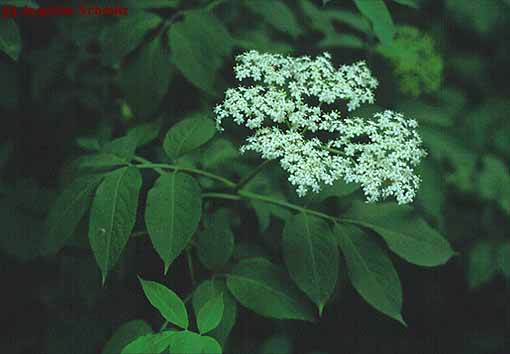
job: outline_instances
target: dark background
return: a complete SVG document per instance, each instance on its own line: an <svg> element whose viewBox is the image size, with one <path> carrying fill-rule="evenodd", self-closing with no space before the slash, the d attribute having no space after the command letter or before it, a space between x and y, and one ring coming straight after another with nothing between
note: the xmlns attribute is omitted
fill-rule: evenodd
<svg viewBox="0 0 510 354"><path fill-rule="evenodd" d="M382 57L367 50L338 47L327 48L338 63L365 58L381 83L377 96L380 107L398 107L409 100L416 111L432 107L421 115L438 114L450 123L431 127L445 135L474 166L452 153L452 146L424 139L430 153L429 180L424 177L425 191L435 193L419 199L417 207L430 223L439 228L459 254L445 266L433 269L418 268L394 257L393 261L401 279L404 295L403 315L408 324L406 328L370 308L345 280L340 283L336 301L327 307L323 318L316 324L265 319L243 308L231 336L231 352L256 353L264 341L276 334L283 342L292 344L292 353L307 353L314 350L331 353L446 354L509 354L509 279L495 263L500 246L509 242L509 211L500 206L510 194L500 186L510 182L509 165L510 158L508 114L510 110L508 76L510 4L502 0L463 0L449 1L423 0L418 10L387 1L396 24L410 25L431 36L444 63L443 82L439 90L412 98L398 90L398 82L389 63ZM99 63L101 48L94 31L113 19L103 18L92 19L28 18L18 17L16 21L22 36L22 52L17 63L0 53L0 144L12 144L11 152L1 165L0 213L2 245L0 256L2 288L2 351L9 354L36 353L97 353L118 326L128 320L141 317L157 329L160 325L151 306L145 301L134 273L153 279L161 278L160 261L147 240L139 239L130 242L118 269L103 288L86 240L86 225L80 228L73 242L54 258L37 257L38 229L59 187L67 179L65 164L82 152L75 142L77 137L92 133L104 125L114 138L137 122L160 120L163 132L188 112L218 103L220 97L198 90L177 72L161 102L147 102L134 119L126 119L121 107L132 88L117 80L136 53L126 57L119 69ZM265 46L277 48L282 42L290 47L293 54L314 54L324 50L316 46L322 35L309 24L296 2L286 1L299 20L304 33L294 40L277 31L267 30ZM263 20L244 11L229 10L228 6L216 9L216 15L241 37L245 29L263 24ZM181 256L170 270L172 287L182 296L192 289ZM249 238L249 230L256 230L256 220L250 211L243 211L237 233ZM231 58L224 62L218 86L224 88L234 83ZM506 166L506 173L484 170L483 156L493 156ZM328 6L357 11L349 1L331 1ZM463 98L451 103L445 90L453 90ZM278 239L281 225L272 225L268 235ZM158 10L161 16L171 18L174 10ZM198 6L206 2L190 1L185 6ZM367 43L376 43L376 38L365 38ZM42 6L56 3L40 0ZM346 29L339 22L338 31ZM235 47L235 55L243 50Z"/></svg>

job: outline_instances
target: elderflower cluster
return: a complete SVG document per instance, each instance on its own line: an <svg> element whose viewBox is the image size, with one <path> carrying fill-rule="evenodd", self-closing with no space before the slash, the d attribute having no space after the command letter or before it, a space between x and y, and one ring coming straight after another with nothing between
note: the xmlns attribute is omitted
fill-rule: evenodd
<svg viewBox="0 0 510 354"><path fill-rule="evenodd" d="M259 153L263 159L278 159L282 168L289 174L289 182L296 187L297 195L304 196L308 191L319 192L322 184L331 185L338 179L360 184L369 203L394 196L399 204L410 203L414 198L421 179L413 171L425 154L421 146L421 140L416 131L417 125L416 121L404 118L401 114L387 110L376 114L370 119L342 117L340 110L334 109L340 100L346 101L347 110L352 111L364 103L374 103L374 90L378 84L364 63L360 62L335 68L332 64L330 55L326 53L314 59L303 57L295 58L249 51L237 57L235 74L238 81L249 80L252 84L227 90L224 101L215 108L217 127L222 130L222 121L227 118L254 131L241 148L241 152L252 151Z"/></svg>

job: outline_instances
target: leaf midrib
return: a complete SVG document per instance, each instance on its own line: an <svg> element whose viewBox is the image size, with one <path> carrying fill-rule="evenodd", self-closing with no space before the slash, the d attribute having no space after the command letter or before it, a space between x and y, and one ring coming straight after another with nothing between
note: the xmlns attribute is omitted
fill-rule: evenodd
<svg viewBox="0 0 510 354"><path fill-rule="evenodd" d="M318 280L318 276L317 265L315 259L313 250L313 246L311 238L310 224L309 223L308 216L305 214L303 214L305 220L304 220L306 231L306 238L307 244L309 247L312 263L312 271L313 275L312 280L315 286L318 290L318 297L321 298L322 292L322 286L321 288L320 283ZM322 299L319 299L319 302L322 302Z"/></svg>
<svg viewBox="0 0 510 354"><path fill-rule="evenodd" d="M196 120L194 125L188 130L184 133L184 135L183 139L181 139L180 143L178 143L176 150L176 156L177 158L180 154L182 146L187 139L192 135L199 125L199 124L198 120Z"/></svg>
<svg viewBox="0 0 510 354"><path fill-rule="evenodd" d="M120 175L115 186L114 191L114 196L111 211L112 209L109 226L109 236L107 233L106 242L107 240L106 247L106 258L105 269L107 272L110 261L111 254L111 244L113 232L113 225L115 217L117 206L117 201L121 182L128 170L128 168L125 168Z"/></svg>
<svg viewBox="0 0 510 354"><path fill-rule="evenodd" d="M171 235L171 241L175 240L174 239L175 225L175 201L176 197L175 192L175 186L177 174L177 172L176 172L171 175L170 192L170 209L169 207L170 213L170 228L169 235ZM170 241L170 245L168 254L171 254L173 249L174 243Z"/></svg>
<svg viewBox="0 0 510 354"><path fill-rule="evenodd" d="M173 323L181 327L182 328L186 328L181 322L177 313L172 307L171 305L167 304L163 296L156 290L153 294L168 311L172 315L176 318L174 319L170 319L165 317L168 321ZM160 288L159 290L166 292L169 296L169 298L174 296L173 294L166 289Z"/></svg>

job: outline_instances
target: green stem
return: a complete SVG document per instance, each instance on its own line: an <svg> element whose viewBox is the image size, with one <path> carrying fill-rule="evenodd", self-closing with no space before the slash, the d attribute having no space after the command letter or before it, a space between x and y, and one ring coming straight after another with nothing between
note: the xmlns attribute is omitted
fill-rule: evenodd
<svg viewBox="0 0 510 354"><path fill-rule="evenodd" d="M223 199L230 200L240 200L243 198L247 199L256 200L268 203L281 206L289 209L317 216L333 222L338 222L339 219L327 214L314 210L310 209L291 203L270 197L251 192L244 190L242 190L237 192L239 194L217 193L204 193L202 196L205 198Z"/></svg>
<svg viewBox="0 0 510 354"><path fill-rule="evenodd" d="M257 167L244 177L240 180L235 188L236 191L240 190L243 187L248 183L269 164L274 161L272 160L266 160L263 162Z"/></svg>
<svg viewBox="0 0 510 354"><path fill-rule="evenodd" d="M281 206L293 210L317 216L330 221L337 222L340 220L339 219L330 215L281 200L251 192L244 190L237 190L237 184L221 176L210 173L202 170L167 164L159 164L153 163L141 157L135 157L134 159L142 164L133 165L138 168L151 168L162 174L166 173L161 168L171 169L177 171L183 171L207 177L221 182L230 188L233 188L236 193L233 194L213 192L201 194L203 198L207 198L233 200L241 200L242 198L256 200ZM252 173L255 171L259 171L266 165L263 163L248 175L256 175Z"/></svg>
<svg viewBox="0 0 510 354"><path fill-rule="evenodd" d="M321 212L310 209L291 203L277 199L271 197L258 194L243 190L242 190L237 193L242 197L249 199L257 200L285 207L289 209L313 215L335 222L337 222L337 218Z"/></svg>
<svg viewBox="0 0 510 354"><path fill-rule="evenodd" d="M218 181L224 184L230 188L235 188L237 184L223 177L203 170L187 167L180 166L169 164L157 163L153 163L141 157L136 156L133 160L140 162L140 164L134 165L134 167L142 169L146 168L154 170L161 174L165 173L163 169L170 169L170 170L187 172L192 174L199 175Z"/></svg>
<svg viewBox="0 0 510 354"><path fill-rule="evenodd" d="M235 200L239 200L242 198L238 195L233 194L219 193L211 192L209 193L203 193L202 196L204 198L220 199Z"/></svg>

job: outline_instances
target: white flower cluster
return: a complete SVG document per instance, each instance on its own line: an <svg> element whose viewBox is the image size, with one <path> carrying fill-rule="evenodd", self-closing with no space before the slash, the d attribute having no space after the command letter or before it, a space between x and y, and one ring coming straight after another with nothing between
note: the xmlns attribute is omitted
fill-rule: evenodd
<svg viewBox="0 0 510 354"><path fill-rule="evenodd" d="M375 114L371 120L359 118L342 118L339 110L325 109L339 100L345 100L349 111L356 109L361 103L374 103L374 90L378 84L364 63L360 62L335 69L331 63L331 57L326 53L314 59L307 57L293 58L250 51L237 57L235 73L238 80L250 79L253 85L227 90L225 100L215 108L218 129L223 130L221 126L223 120L229 116L239 125L244 125L254 131L240 151L256 151L265 159L279 159L281 167L289 173L289 182L297 187L298 196L304 196L309 190L319 192L322 184L330 184L339 179L360 184L369 202L374 202L394 195L399 204L410 203L414 198L421 179L413 171L425 154L421 146L421 140L416 131L417 123L391 111Z"/></svg>

